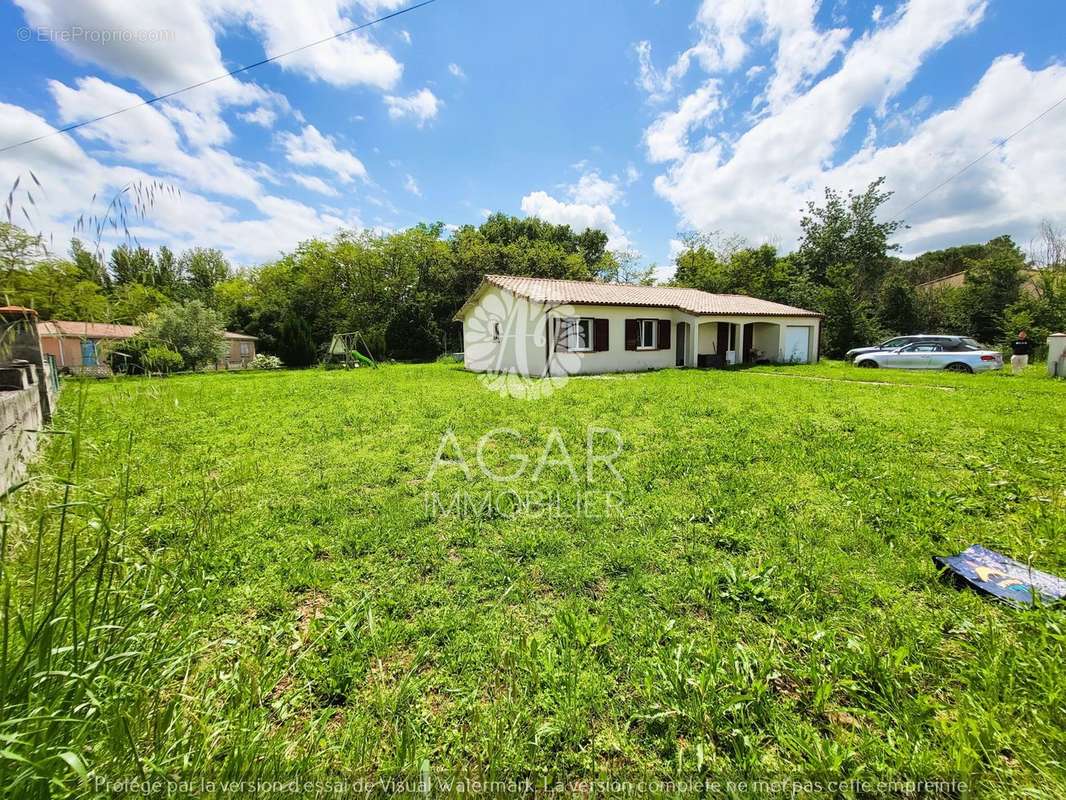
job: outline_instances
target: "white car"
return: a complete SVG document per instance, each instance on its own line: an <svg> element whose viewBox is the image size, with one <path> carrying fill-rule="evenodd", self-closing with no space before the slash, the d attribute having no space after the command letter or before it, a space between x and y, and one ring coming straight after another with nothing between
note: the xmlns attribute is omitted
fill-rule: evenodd
<svg viewBox="0 0 1066 800"><path fill-rule="evenodd" d="M872 368L923 369L942 369L955 372L970 373L1002 369L1003 359L1001 352L988 350L961 343L919 342L895 349L862 354L857 357L855 363L857 367Z"/></svg>

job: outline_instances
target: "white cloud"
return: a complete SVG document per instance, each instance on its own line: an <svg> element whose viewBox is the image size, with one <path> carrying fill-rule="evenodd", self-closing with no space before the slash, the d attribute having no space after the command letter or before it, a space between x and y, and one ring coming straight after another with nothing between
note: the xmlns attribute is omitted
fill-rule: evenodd
<svg viewBox="0 0 1066 800"><path fill-rule="evenodd" d="M419 197L423 196L421 190L414 176L407 174L404 180L404 189L413 195Z"/></svg>
<svg viewBox="0 0 1066 800"><path fill-rule="evenodd" d="M266 54L272 57L352 28L360 21L343 14L350 3L339 0L321 0L311 3L267 2L260 0L203 0L206 13L219 22L240 21L245 23L261 36ZM366 85L386 90L395 86L402 76L403 66L389 52L357 31L286 56L275 63L282 69L294 72L341 87ZM395 5L391 3L362 3L372 12Z"/></svg>
<svg viewBox="0 0 1066 800"><path fill-rule="evenodd" d="M687 151L687 138L691 130L707 122L720 107L719 91L717 81L712 78L693 93L684 98L676 111L662 113L645 132L645 141L650 162L660 162L682 158Z"/></svg>
<svg viewBox="0 0 1066 800"><path fill-rule="evenodd" d="M684 54L670 67L664 72L657 69L654 65L652 57L652 44L645 40L635 44L634 48L638 61L638 71L637 86L645 91L652 102L658 102L666 99L673 91L677 82L683 78L689 67L690 55Z"/></svg>
<svg viewBox="0 0 1066 800"><path fill-rule="evenodd" d="M289 173L289 177L298 184L311 191L328 196L338 197L340 194L336 189L328 184L322 179L316 176L312 176L299 173Z"/></svg>
<svg viewBox="0 0 1066 800"><path fill-rule="evenodd" d="M635 165L629 163L626 168L625 175L626 184L630 185L636 182L642 175Z"/></svg>
<svg viewBox="0 0 1066 800"><path fill-rule="evenodd" d="M554 224L567 224L577 231L594 228L604 231L609 236L609 247L613 249L626 249L632 246L630 239L618 223L611 205L623 197L617 178L605 179L596 171L592 170L581 175L575 183L563 188L571 202L559 200L543 191L534 191L521 199L521 209L526 215L538 217Z"/></svg>
<svg viewBox="0 0 1066 800"><path fill-rule="evenodd" d="M577 182L568 188L568 193L574 202L587 205L611 204L621 198L622 193L616 180L607 180L601 177L597 171L591 171L582 175Z"/></svg>
<svg viewBox="0 0 1066 800"><path fill-rule="evenodd" d="M565 224L579 232L589 228L600 229L609 235L609 247L613 249L624 249L630 246L630 241L620 227L611 208L605 204L595 205L562 202L552 197L543 191L535 191L523 197L521 201L521 209L526 215L536 217L555 224Z"/></svg>
<svg viewBox="0 0 1066 800"><path fill-rule="evenodd" d="M465 73L459 65L455 63L450 63L448 66L448 70L451 75L457 78L462 79L466 77Z"/></svg>
<svg viewBox="0 0 1066 800"><path fill-rule="evenodd" d="M272 57L350 29L361 21L347 15L352 0L325 0L296 4L279 0L197 0L129 3L124 0L18 0L30 25L58 30L83 29L151 31L153 36L120 38L104 41L90 37L72 38L58 43L77 57L134 79L156 94L225 74L233 67L225 65L215 36L233 24L245 24L261 37L265 53ZM279 68L339 86L366 85L388 90L402 77L403 67L392 55L358 31L286 56L276 62ZM246 104L262 98L266 93L255 84L228 77L182 96L181 103L204 110L201 104L236 103ZM363 0L357 4L371 14L397 8L403 3L392 0Z"/></svg>
<svg viewBox="0 0 1066 800"><path fill-rule="evenodd" d="M254 124L267 128L272 128L277 118L276 112L265 106L261 106L252 111L239 113L238 117L247 123Z"/></svg>
<svg viewBox="0 0 1066 800"><path fill-rule="evenodd" d="M195 153L186 152L182 145L180 135L168 116L180 116L185 110L164 106L143 106L79 129L78 133L82 138L107 145L115 154L132 163L162 170L169 175L181 178L192 186L225 195L255 198L261 191L253 166L239 160L224 150L211 147L199 147ZM58 81L50 81L49 87L57 105L60 120L65 123L78 122L98 115L101 108L122 108L141 103L139 96L98 78L81 78L73 88Z"/></svg>
<svg viewBox="0 0 1066 800"><path fill-rule="evenodd" d="M824 183L837 186L862 186L881 174L889 177L889 188L898 191L885 213L897 212L1041 113L1066 82L1066 65L1056 64L1041 70L1028 70L1019 54L995 60L969 94L958 105L927 117L907 139L893 146L864 148L839 166L824 173ZM1010 232L1023 247L1034 234L1042 218L1066 219L1066 198L1060 188L1066 181L1066 167L1051 143L1066 140L1066 108L1059 107L925 200L906 215L910 228L899 237L910 254Z"/></svg>
<svg viewBox="0 0 1066 800"><path fill-rule="evenodd" d="M390 118L397 120L407 118L411 118L415 120L418 127L422 127L426 122L436 117L442 103L428 88L424 88L407 97L388 95L384 97Z"/></svg>
<svg viewBox="0 0 1066 800"><path fill-rule="evenodd" d="M697 43L680 54L671 66L664 71L657 70L652 61L650 41L641 41L635 45L638 61L638 85L649 94L650 99L660 101L670 95L695 61L708 73L729 73L739 68L751 51L750 39L756 39L763 44L776 43L773 74L761 95L756 98L756 105L767 103L771 110L779 109L810 79L821 73L844 47L850 31L844 28L818 30L815 21L819 2L814 0L703 0L696 18ZM762 72L761 64L747 69L747 77L752 78ZM762 34L757 37L750 35L756 30Z"/></svg>
<svg viewBox="0 0 1066 800"><path fill-rule="evenodd" d="M767 115L725 147L722 142L710 136L694 148L652 126L647 133L660 135L653 154L673 161L667 172L655 178L655 191L672 203L684 226L705 230L721 229L757 241L773 235L786 242L797 234L799 211L805 199L819 195L824 184L862 188L857 169L841 185L843 170L829 170L841 142L862 109L884 114L888 101L906 87L930 52L977 24L984 12L984 0L912 0L901 12L851 45L837 70L778 107L771 101ZM727 36L717 60L737 64L747 45ZM886 173L892 188L906 188L929 181L916 172L901 182L887 168L870 169L870 177ZM940 168L943 158L926 155L920 159L927 174ZM857 165L863 159L878 163L868 148L848 161ZM1008 91L1015 108L1021 108L1018 91ZM988 131L988 124L976 130Z"/></svg>
<svg viewBox="0 0 1066 800"><path fill-rule="evenodd" d="M413 40L410 32L405 29L400 30L400 35L406 44L411 45Z"/></svg>
<svg viewBox="0 0 1066 800"><path fill-rule="evenodd" d="M362 161L351 152L337 147L332 138L323 134L312 125L306 125L299 135L287 132L281 134L278 139L284 148L287 160L291 163L301 166L318 166L330 171L347 184L357 178L367 179L367 172Z"/></svg>
<svg viewBox="0 0 1066 800"><path fill-rule="evenodd" d="M255 208L250 217L227 204L210 199L194 191L183 189L179 197L156 189L145 221L129 218L130 232L146 245L167 244L177 249L206 243L218 247L238 263L253 263L272 258L310 237L331 235L340 227L361 227L358 216L323 213L301 203L260 193L250 200ZM32 228L54 242L55 249L62 250L73 233L73 224L80 215L101 214L112 197L135 182L145 187L159 179L180 187L180 182L166 175L128 167L106 165L87 154L70 135L54 135L26 148L0 154L0 184L10 186L19 175L26 184L31 169L44 186L44 191L36 194ZM0 104L0 141L18 141L54 131L41 117L17 105ZM124 238L122 231L104 231L104 244L116 244ZM91 242L92 232L81 236Z"/></svg>

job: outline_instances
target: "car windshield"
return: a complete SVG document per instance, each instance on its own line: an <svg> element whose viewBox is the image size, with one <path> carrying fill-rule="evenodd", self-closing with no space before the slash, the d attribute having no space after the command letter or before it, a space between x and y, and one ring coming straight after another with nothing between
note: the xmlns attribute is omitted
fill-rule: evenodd
<svg viewBox="0 0 1066 800"><path fill-rule="evenodd" d="M883 347L890 348L902 347L911 340L907 337L897 337L884 342L879 346Z"/></svg>

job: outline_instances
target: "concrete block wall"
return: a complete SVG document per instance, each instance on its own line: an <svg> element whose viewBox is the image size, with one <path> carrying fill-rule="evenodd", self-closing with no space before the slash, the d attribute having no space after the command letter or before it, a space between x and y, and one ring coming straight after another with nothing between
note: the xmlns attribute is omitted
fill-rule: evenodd
<svg viewBox="0 0 1066 800"><path fill-rule="evenodd" d="M32 364L23 363L0 367L0 496L25 477L27 465L38 450L40 436L39 431L45 423L37 371Z"/></svg>

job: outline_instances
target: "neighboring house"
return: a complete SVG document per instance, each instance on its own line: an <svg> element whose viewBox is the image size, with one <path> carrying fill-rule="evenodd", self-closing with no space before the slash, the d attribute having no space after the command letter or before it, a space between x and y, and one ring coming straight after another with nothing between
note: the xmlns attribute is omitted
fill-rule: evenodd
<svg viewBox="0 0 1066 800"><path fill-rule="evenodd" d="M81 374L107 375L111 372L101 345L105 342L117 342L139 334L143 328L138 326L76 321L51 320L37 323L42 350L45 354L53 356L60 371ZM214 366L218 369L237 369L245 367L254 358L256 337L238 333L224 332L227 349L222 359ZM113 347L109 349L121 351L121 347Z"/></svg>
<svg viewBox="0 0 1066 800"><path fill-rule="evenodd" d="M37 323L42 352L54 357L60 371L81 374L110 374L110 369L100 347L102 343L124 340L140 333L141 328L137 326L76 321L51 320Z"/></svg>
<svg viewBox="0 0 1066 800"><path fill-rule="evenodd" d="M249 363L256 355L255 345L257 337L245 334L226 331L223 335L228 349L222 360L218 363L217 368L222 369L238 369L247 367Z"/></svg>
<svg viewBox="0 0 1066 800"><path fill-rule="evenodd" d="M966 284L966 271L964 270L935 279L915 285L915 289L920 292L931 291L937 291L948 288L960 288ZM1021 291L1031 296L1037 295L1038 291L1036 282L1039 275L1039 270L1026 269L1019 272L1022 279Z"/></svg>
<svg viewBox="0 0 1066 800"><path fill-rule="evenodd" d="M818 359L821 314L748 296L713 294L693 289L487 275L453 319L463 323L464 363L472 371L517 373L526 376L600 373L694 366L723 366L757 361L807 363Z"/></svg>

